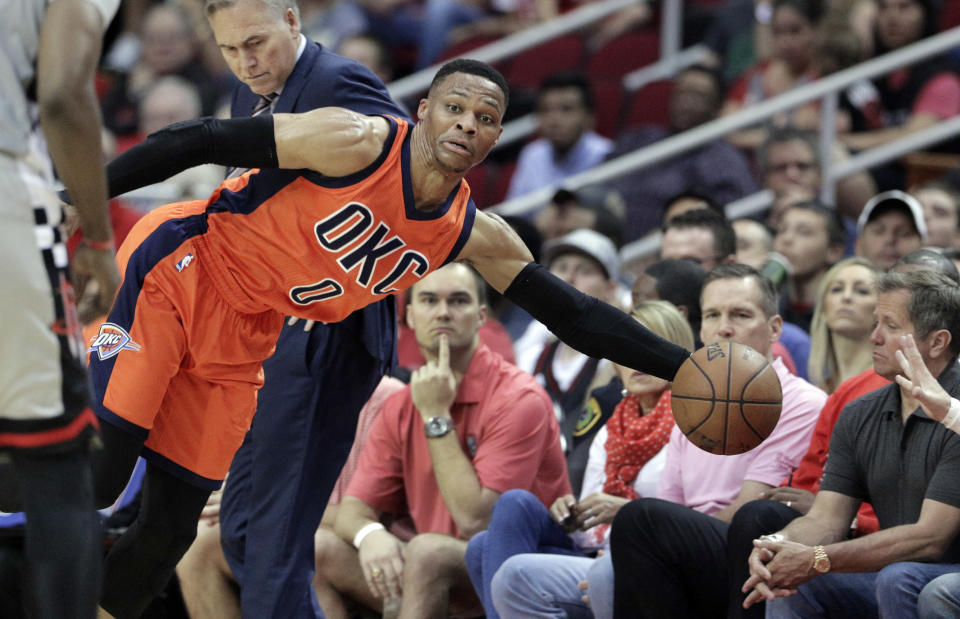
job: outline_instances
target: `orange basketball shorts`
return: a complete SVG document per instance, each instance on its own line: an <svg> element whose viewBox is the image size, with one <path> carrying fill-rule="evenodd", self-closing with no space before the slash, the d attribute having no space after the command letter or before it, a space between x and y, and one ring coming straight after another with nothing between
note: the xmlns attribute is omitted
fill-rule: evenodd
<svg viewBox="0 0 960 619"><path fill-rule="evenodd" d="M284 317L275 311L253 314L240 312L224 300L203 265L204 257L198 250L197 237L206 231L205 202L189 202L168 205L154 210L137 223L118 252L117 261L123 279L111 312L92 338L89 350L90 372L94 387L95 412L103 421L117 426L145 441L142 455L161 468L195 485L211 489L219 487L249 426L256 408L257 391L263 382L262 362L272 354Z"/></svg>

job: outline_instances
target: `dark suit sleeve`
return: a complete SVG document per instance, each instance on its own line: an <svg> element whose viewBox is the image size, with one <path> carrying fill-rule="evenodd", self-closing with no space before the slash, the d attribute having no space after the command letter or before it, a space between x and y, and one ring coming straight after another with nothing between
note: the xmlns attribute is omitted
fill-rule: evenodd
<svg viewBox="0 0 960 619"><path fill-rule="evenodd" d="M335 100L331 105L347 108L366 115L374 115L387 114L407 119L408 115L391 99L385 87L373 73L358 63L351 63L344 66L342 71L338 72L334 80L333 95Z"/></svg>

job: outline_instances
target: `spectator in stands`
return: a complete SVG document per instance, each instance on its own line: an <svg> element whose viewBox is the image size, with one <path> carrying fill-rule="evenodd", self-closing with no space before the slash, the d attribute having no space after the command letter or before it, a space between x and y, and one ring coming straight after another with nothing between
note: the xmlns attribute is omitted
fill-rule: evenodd
<svg viewBox="0 0 960 619"><path fill-rule="evenodd" d="M810 446L799 467L777 488L765 494L763 500L747 503L733 519L728 535L728 555L730 575L730 605L732 617L741 612L748 617L764 617L763 604L756 604L744 612L739 608L745 594L738 588L748 575L746 560L753 548L754 539L784 526L792 520L809 511L823 475L823 468L827 458L831 435L838 418L848 403L888 384L889 380L875 373L872 362L867 369L840 384L828 399L818 419ZM899 272L925 269L943 273L949 271L952 263L935 252L919 249L900 260L892 270ZM871 505L865 502L859 508L851 533L856 537L878 531L879 523ZM955 282L960 276L955 272L950 275ZM865 324L870 325L875 321L870 315ZM857 259L851 259L850 264L856 264Z"/></svg>
<svg viewBox="0 0 960 619"><path fill-rule="evenodd" d="M817 79L819 72L816 62L815 34L825 9L823 0L774 0L771 19L773 50L771 57L757 64L740 77L728 91L722 114L727 115ZM729 136L730 142L742 149L754 149L762 143L766 136L766 128L739 130ZM792 115L798 114L798 109L772 120L778 125L793 124Z"/></svg>
<svg viewBox="0 0 960 619"><path fill-rule="evenodd" d="M131 136L126 142L128 146L140 141L149 135L174 123L198 118L203 115L200 93L192 83L180 77L174 76L166 76L158 79L145 90L138 106L139 127L135 136ZM164 181L164 192L155 200L137 200L137 205L143 210L149 210L164 203L200 199L206 199L223 179L224 169L219 166L209 164L185 170Z"/></svg>
<svg viewBox="0 0 960 619"><path fill-rule="evenodd" d="M877 267L865 259L855 257L840 261L828 270L819 283L811 327L811 349L807 367L810 382L832 394L842 383L872 367L872 345L868 338L873 325L873 313L876 303L876 280L879 274Z"/></svg>
<svg viewBox="0 0 960 619"><path fill-rule="evenodd" d="M770 0L727 0L718 9L704 39L704 43L711 52L707 62L711 66L717 66L722 73L724 83L733 83L747 69L770 56L772 45L771 23L772 7Z"/></svg>
<svg viewBox="0 0 960 619"><path fill-rule="evenodd" d="M775 205L767 217L767 223L775 228L778 224L783 211L790 203L816 199L820 190L822 179L815 134L790 127L771 130L765 141L757 151L757 161L764 187L773 191L775 196Z"/></svg>
<svg viewBox="0 0 960 619"><path fill-rule="evenodd" d="M690 260L672 259L664 259L649 265L637 279L632 289L632 299L634 307L648 300L665 300L673 304L687 320L695 337L695 347L699 348L701 344L699 338L701 320L700 299L700 292L706 272L700 265Z"/></svg>
<svg viewBox="0 0 960 619"><path fill-rule="evenodd" d="M664 225L663 232L661 254L661 259L686 259L697 263L707 271L724 262L732 261L736 248L735 234L729 221L721 214L710 209L701 208L689 211L676 216Z"/></svg>
<svg viewBox="0 0 960 619"><path fill-rule="evenodd" d="M782 527L791 520L808 512L820 483L833 427L846 404L859 397L890 383L875 372L868 356L866 370L845 381L830 395L818 418L809 448L798 468L785 479L780 487L763 493L763 500L747 503L735 514L727 535L729 597L729 616L764 617L763 605L755 605L745 612L739 607L745 595L738 589L747 576L746 558L752 550L752 541L759 536ZM852 283L859 286L872 281L877 273L872 265L862 259L854 258L839 264L830 271L825 279L825 286L833 286L835 282L859 271L862 279L857 278ZM856 303L848 303L858 319L852 315L847 321L835 320L830 328L837 331L827 333L827 337L864 329L869 333L874 320L872 313L863 311L866 307L853 308ZM910 269L904 262L939 271L951 265L946 259L935 260L936 253L922 250L909 255L895 266L895 270ZM857 513L853 534L859 536L874 532L879 526L872 507L864 502ZM876 302L875 292L869 302L871 311ZM718 598L715 602L719 608L724 602ZM823 301L821 307L829 307L829 301ZM839 340L834 336L831 343L836 344ZM828 308L824 315L831 314ZM923 256L923 252L934 256Z"/></svg>
<svg viewBox="0 0 960 619"><path fill-rule="evenodd" d="M724 214L724 206L705 193L698 190L688 188L672 196L667 200L664 211L662 223L664 225L678 215L688 211L703 208L707 208L720 214Z"/></svg>
<svg viewBox="0 0 960 619"><path fill-rule="evenodd" d="M776 312L776 294L770 282L755 270L745 265L721 265L707 275L702 294L703 321L700 334L706 344L731 341L751 346L773 364L783 388L783 407L779 422L769 437L753 450L734 456L709 454L693 444L675 426L667 450L667 463L661 478L658 498L641 498L619 509L611 531L611 551L614 565L616 617L702 617L723 615L726 592L724 575L726 530L732 517L742 505L775 486L798 464L808 445L817 416L827 397L820 389L789 373L780 361L773 358L771 345L779 337L782 320Z"/></svg>
<svg viewBox="0 0 960 619"><path fill-rule="evenodd" d="M576 584L588 577L595 560L583 556L602 548L608 552L609 526L620 506L637 497L655 495L665 458L665 448L674 424L671 412L669 382L617 366L617 372L625 387L623 396L611 411L603 411L604 417L588 420L598 429L590 444L590 455L579 502L572 493L556 499L549 509L526 490L514 490L504 494L495 505L489 528L473 537L468 545L466 560L471 580L483 603L487 619L544 616L558 616L562 607L585 607ZM680 313L669 303L662 301L644 301L632 310L634 318L659 335L692 351L694 335ZM593 610L596 617L610 616L596 605ZM501 566L512 557L508 567L498 573ZM599 601L596 592L592 591L592 600Z"/></svg>
<svg viewBox="0 0 960 619"><path fill-rule="evenodd" d="M776 229L783 211L790 203L817 199L822 187L822 175L815 133L788 126L770 130L766 139L757 151L757 161L764 187L773 191L775 195L774 205L767 217L767 223ZM838 212L842 215L854 218L859 215L865 202L875 193L875 186L868 173L862 172L842 178L836 185L836 200ZM841 148L834 151L834 161L840 161L848 156Z"/></svg>
<svg viewBox="0 0 960 619"><path fill-rule="evenodd" d="M629 208L625 237L629 240L639 238L657 226L664 215L671 198L693 188L722 205L757 191L758 186L743 155L723 139L710 142L681 155L633 172L614 181L613 186L622 193ZM706 67L695 65L680 72L675 79L668 104L669 127L647 126L623 131L617 138L615 148L608 158L618 157L668 137L701 125L716 118L722 102L723 90L719 75Z"/></svg>
<svg viewBox="0 0 960 619"><path fill-rule="evenodd" d="M790 272L784 294L781 296L780 313L784 320L796 324L809 333L820 282L829 268L843 257L845 246L845 237L842 223L834 211L816 202L800 202L787 207L780 221L774 242L774 250L786 258L790 266Z"/></svg>
<svg viewBox="0 0 960 619"><path fill-rule="evenodd" d="M359 34L344 38L337 49L337 53L345 57L356 60L368 68L385 84L390 83L393 79L394 70L389 51L382 41L370 35Z"/></svg>
<svg viewBox="0 0 960 619"><path fill-rule="evenodd" d="M949 184L933 181L920 184L909 191L922 204L928 235L926 241L927 245L943 249L952 249L960 247L960 195Z"/></svg>
<svg viewBox="0 0 960 619"><path fill-rule="evenodd" d="M212 494L198 524L197 538L178 564L176 570L184 603L191 619L229 619L241 617L240 602L235 577L224 555L220 540L220 491ZM323 516L321 528L317 533L317 543L324 541L324 532L331 534L338 504L342 499L343 489L349 482L356 467L360 452L365 443L371 427L389 397L404 388L403 382L390 377L384 377L359 414L354 443ZM399 518L391 529L403 536L405 521ZM322 583L315 583L318 594L322 589Z"/></svg>
<svg viewBox="0 0 960 619"><path fill-rule="evenodd" d="M914 251L899 259L891 270L898 272L908 272L924 270L936 272L942 274L960 285L960 273L952 260L938 250L925 248Z"/></svg>
<svg viewBox="0 0 960 619"><path fill-rule="evenodd" d="M617 192L600 185L591 185L575 190L561 189L557 191L548 205L536 215L534 222L545 240L554 240L579 229L588 229L596 231L611 239L618 248L622 244L623 230L626 213L626 207L622 196Z"/></svg>
<svg viewBox="0 0 960 619"><path fill-rule="evenodd" d="M761 222L750 218L741 218L732 222L736 238L736 247L735 262L745 264L758 270L762 270L768 259L769 254L773 249L773 234L769 228Z"/></svg>
<svg viewBox="0 0 960 619"><path fill-rule="evenodd" d="M410 373L422 366L427 362L415 332L406 322L406 305L399 301L397 311L398 328L397 333L397 362L396 375L408 382ZM478 334L480 341L510 364L516 364L513 340L502 324L488 312L486 317L480 327ZM405 298L409 298L408 290L398 294Z"/></svg>
<svg viewBox="0 0 960 619"><path fill-rule="evenodd" d="M592 89L586 76L578 72L554 73L545 79L538 92L536 110L539 138L527 144L520 153L515 171L508 190L507 199L522 195L545 186L560 185L565 178L593 167L600 163L613 147L612 141L593 132L595 103Z"/></svg>
<svg viewBox="0 0 960 619"><path fill-rule="evenodd" d="M696 262L707 272L718 265L735 261L736 237L731 225L724 215L711 209L698 209L678 215L665 224L662 239L661 259L684 259ZM809 337L803 329L791 323L784 323L782 334L774 345L774 357L782 359L789 371L801 377L806 377L806 362L809 352Z"/></svg>
<svg viewBox="0 0 960 619"><path fill-rule="evenodd" d="M570 436L589 393L597 386L606 384L613 375L612 365L608 361L588 357L557 340L541 323L534 321L515 343L518 366L535 377L545 388L555 404L560 419L566 448L570 448ZM609 239L597 232L581 229L543 246L544 265L554 274L582 292L612 303L617 303L618 283L620 260L615 247Z"/></svg>
<svg viewBox="0 0 960 619"><path fill-rule="evenodd" d="M960 290L953 281L935 272L887 273L878 281L877 324L871 337L874 344L874 368L879 375L898 381L849 405L834 428L821 486L808 512L776 533L757 539L749 560L750 576L742 588L749 593L744 605L767 599L767 616L826 616L825 607L837 616L864 615L898 617L916 616L917 597L925 583L939 575L960 570L960 499L954 482L960 473L960 437L940 423L948 409L933 407L931 393L960 395L960 371L956 359L960 346ZM848 541L851 518L863 500L870 500L881 524L880 531Z"/></svg>
<svg viewBox="0 0 960 619"><path fill-rule="evenodd" d="M503 361L478 341L477 332L486 312L483 281L468 266L453 263L425 277L412 288L406 319L416 332L429 364L414 373L409 388L391 397L372 429L355 474L338 509L335 530L341 540L325 545L327 554L317 563L331 591L376 609L402 595L402 615L414 617L442 616L449 607L460 612L480 606L466 575L464 560L466 540L487 526L494 503L503 492L515 488L527 488L546 504L569 492L557 423L548 397L530 376ZM406 544L385 530L379 519L385 513L400 513L409 509L417 534Z"/></svg>
<svg viewBox="0 0 960 619"><path fill-rule="evenodd" d="M858 237L856 244L856 254L869 260L882 270L887 270L900 258L921 247L927 235L922 206L912 195L896 190L890 190L876 195L867 202L857 222Z"/></svg>
<svg viewBox="0 0 960 619"><path fill-rule="evenodd" d="M880 94L883 128L839 136L843 143L853 151L860 151L888 143L901 137L931 126L960 113L960 79L945 57L934 57L898 70L876 79L874 83ZM879 0L876 24L876 56L903 48L935 33L937 28L938 4L932 0ZM879 189L904 188L905 180L903 168L896 165L886 165L873 171Z"/></svg>
<svg viewBox="0 0 960 619"><path fill-rule="evenodd" d="M187 13L176 4L163 3L152 6L146 13L141 29L142 50L140 58L129 74L120 74L104 96L102 103L105 126L119 136L135 132L138 128L137 103L154 81L163 76L175 75L187 80L197 88L201 103L201 115L206 116L213 114L224 89L198 59L199 45Z"/></svg>

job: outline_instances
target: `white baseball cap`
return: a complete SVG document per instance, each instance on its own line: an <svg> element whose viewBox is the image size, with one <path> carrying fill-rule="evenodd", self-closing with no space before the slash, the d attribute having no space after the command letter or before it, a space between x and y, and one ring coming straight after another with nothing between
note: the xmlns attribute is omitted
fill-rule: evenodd
<svg viewBox="0 0 960 619"><path fill-rule="evenodd" d="M561 238L545 243L543 248L544 264L548 266L558 255L566 253L577 253L585 255L595 260L603 267L608 279L615 280L619 277L620 257L613 242L606 236L590 229L580 229L569 233Z"/></svg>
<svg viewBox="0 0 960 619"><path fill-rule="evenodd" d="M867 223L875 216L878 209L885 211L891 208L897 208L908 214L922 240L925 241L927 236L927 229L921 203L914 196L899 190L892 190L876 194L866 203L857 221L858 236L862 233Z"/></svg>

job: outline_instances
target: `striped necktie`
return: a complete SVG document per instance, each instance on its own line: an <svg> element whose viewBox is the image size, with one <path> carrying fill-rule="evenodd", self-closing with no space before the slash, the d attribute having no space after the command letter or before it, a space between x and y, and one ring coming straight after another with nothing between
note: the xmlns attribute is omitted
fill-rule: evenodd
<svg viewBox="0 0 960 619"><path fill-rule="evenodd" d="M273 103L279 96L277 93L268 93L270 94L260 96L259 100L252 113L253 117L259 114L270 110Z"/></svg>

